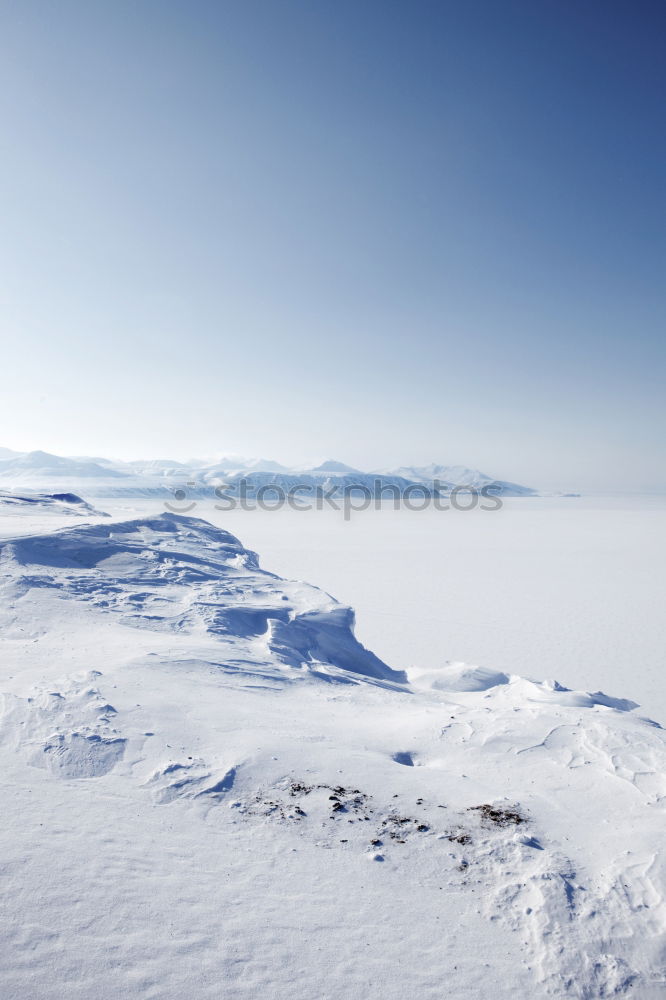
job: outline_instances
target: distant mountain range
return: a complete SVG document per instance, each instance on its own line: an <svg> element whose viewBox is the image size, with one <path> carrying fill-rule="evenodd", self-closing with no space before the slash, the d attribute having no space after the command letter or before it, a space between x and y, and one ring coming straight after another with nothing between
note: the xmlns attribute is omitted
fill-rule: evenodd
<svg viewBox="0 0 666 1000"><path fill-rule="evenodd" d="M392 489L403 492L409 487L419 487L426 492L448 492L455 487L466 486L477 490L491 486L499 496L527 496L537 494L533 488L496 478L474 469L459 465L404 466L363 471L338 461L328 460L309 468L291 468L269 459L252 459L230 456L211 463L194 460L188 462L160 459L125 462L85 456L63 457L40 451L22 453L0 448L0 483L13 487L68 489L74 481L85 482L85 491L94 496L151 495L187 485L189 495L205 494L221 483L233 492L239 490L243 481L247 495L255 494L260 489L278 488L287 492L298 487L339 492L369 490L373 497Z"/></svg>
<svg viewBox="0 0 666 1000"><path fill-rule="evenodd" d="M103 466L94 460L62 457L53 455L42 451L34 451L13 457L0 462L0 475L3 479L8 477L17 482L33 480L45 477L49 479L62 477L86 479L95 478L117 478L125 475L111 464Z"/></svg>

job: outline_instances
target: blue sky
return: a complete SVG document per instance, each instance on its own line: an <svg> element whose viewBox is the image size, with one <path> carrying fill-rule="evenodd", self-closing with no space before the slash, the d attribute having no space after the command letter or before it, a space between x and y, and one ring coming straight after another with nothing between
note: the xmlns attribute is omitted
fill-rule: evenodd
<svg viewBox="0 0 666 1000"><path fill-rule="evenodd" d="M270 456L289 463L328 455L362 467L432 461L463 462L537 487L666 488L664 363L665 149L663 38L666 10L661 2L346 2L173 2L166 0L49 3L24 0L0 8L0 136L0 319L6 366L0 412L5 446L127 457L202 455L227 451Z"/></svg>

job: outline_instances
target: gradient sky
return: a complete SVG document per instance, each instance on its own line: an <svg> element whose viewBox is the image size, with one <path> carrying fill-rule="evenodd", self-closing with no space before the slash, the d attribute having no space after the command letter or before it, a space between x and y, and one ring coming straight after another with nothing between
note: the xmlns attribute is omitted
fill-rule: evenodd
<svg viewBox="0 0 666 1000"><path fill-rule="evenodd" d="M290 462L329 456L366 468L400 463L461 462L542 488L666 488L665 294L666 136L665 3L603 0L413 0L234 0L77 0L0 2L0 318L3 348L0 445L119 457L184 457L232 451Z"/></svg>

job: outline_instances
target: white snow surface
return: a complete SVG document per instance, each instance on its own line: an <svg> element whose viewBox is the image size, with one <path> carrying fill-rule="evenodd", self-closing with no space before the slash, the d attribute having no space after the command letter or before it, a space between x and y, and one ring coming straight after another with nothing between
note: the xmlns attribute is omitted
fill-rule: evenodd
<svg viewBox="0 0 666 1000"><path fill-rule="evenodd" d="M666 802L665 731L619 693L587 693L497 670L456 663L422 672L411 684L354 639L352 611L318 589L268 574L234 536L197 518L166 514L14 536L0 546L0 681L3 700L0 727L4 815L0 830L4 904L0 997L39 1000L125 998L363 998L610 997L658 998L666 991L666 874L660 852Z"/></svg>

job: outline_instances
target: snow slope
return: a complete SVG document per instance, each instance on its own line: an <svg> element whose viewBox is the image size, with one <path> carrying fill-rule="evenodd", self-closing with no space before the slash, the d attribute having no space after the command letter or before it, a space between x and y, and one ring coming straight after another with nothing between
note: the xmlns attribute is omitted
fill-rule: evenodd
<svg viewBox="0 0 666 1000"><path fill-rule="evenodd" d="M0 516L10 513L13 515L24 514L30 517L42 514L85 516L109 516L98 510L74 493L57 493L49 494L30 492L11 492L4 490L0 490Z"/></svg>
<svg viewBox="0 0 666 1000"><path fill-rule="evenodd" d="M639 715L632 702L457 664L422 675L411 685L354 640L352 612L319 590L265 573L235 537L198 519L165 515L120 523L92 524L7 540L0 548L1 682L0 755L4 810L0 847L5 888L0 993L3 998L254 998L401 998L630 997L647 1000L665 995L665 871L659 853L666 801L666 750L663 729Z"/></svg>
<svg viewBox="0 0 666 1000"><path fill-rule="evenodd" d="M411 481L431 485L436 482L450 486L467 486L480 490L486 486L494 485L499 494L507 496L525 496L534 495L536 491L531 488L511 482L495 479L476 469L472 469L463 465L445 465L433 463L426 466L406 466L382 470L382 474L392 476L400 476Z"/></svg>
<svg viewBox="0 0 666 1000"><path fill-rule="evenodd" d="M103 466L91 460L80 460L53 455L42 451L34 451L0 462L0 478L13 480L19 486L28 481L48 482L52 480L58 481L75 477L83 480L94 479L117 479L127 475L123 471L109 466Z"/></svg>
<svg viewBox="0 0 666 1000"><path fill-rule="evenodd" d="M390 502L395 494L401 496L410 485L415 485L421 488L422 484L413 484L408 480L398 477L381 476L367 473L353 474L330 473L323 471L283 473L261 472L250 472L245 470L225 475L224 480L226 487L223 491L231 496L239 496L242 483L246 496L255 498L260 489L267 499L279 490L285 495L295 490L301 502L314 499L318 492L341 497L346 493L359 493L368 497L385 496ZM205 482L215 484L219 478L217 473L206 473L202 474ZM210 489L207 495L205 491L199 491L202 497L210 496ZM188 493L196 496L196 488Z"/></svg>

